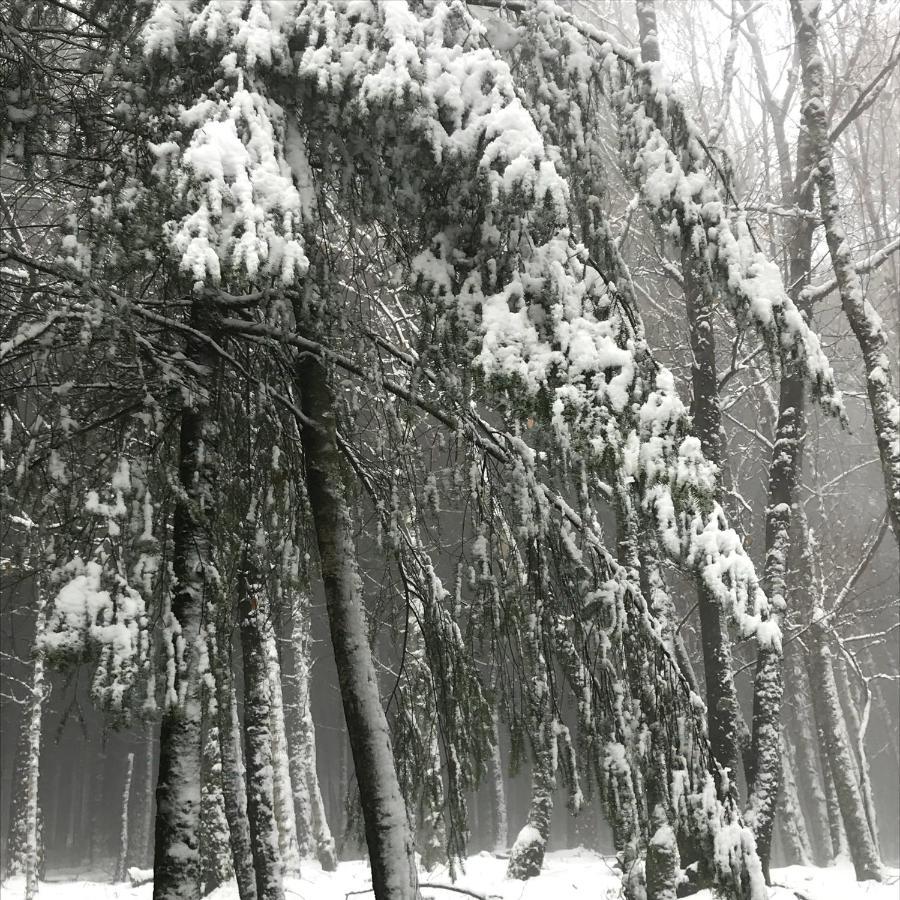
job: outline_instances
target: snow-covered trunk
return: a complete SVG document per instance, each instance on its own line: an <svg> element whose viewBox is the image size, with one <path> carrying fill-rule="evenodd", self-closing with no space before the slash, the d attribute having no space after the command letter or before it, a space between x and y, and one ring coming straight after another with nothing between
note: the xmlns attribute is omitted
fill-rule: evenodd
<svg viewBox="0 0 900 900"><path fill-rule="evenodd" d="M788 559L791 542L791 527L806 427L804 408L805 398L804 382L798 373L787 373L780 383L778 417L769 472L766 517L766 542L765 583L773 615L777 622L786 606ZM779 744L781 705L783 694L783 658L779 647L769 644L759 648L754 686L753 718L748 778L750 792L747 819L755 833L760 860L768 883L772 832L781 774L781 755Z"/></svg>
<svg viewBox="0 0 900 900"><path fill-rule="evenodd" d="M492 808L493 821L492 848L494 852L500 854L506 852L509 846L508 827L508 819L505 784L500 742L499 721L499 710L496 702L492 705L491 722L491 734L492 738L490 755L487 761L489 782L493 799Z"/></svg>
<svg viewBox="0 0 900 900"><path fill-rule="evenodd" d="M181 413L178 481L180 490L176 496L173 533L173 560L174 588L165 622L169 651L173 660L160 730L159 772L157 777L153 900L196 900L200 894L199 832L202 710L199 669L202 657L202 612L211 559L209 540L204 523L204 507L208 505L212 459L204 445L209 397L215 388L215 378L205 393L199 386L187 397ZM216 359L208 343L198 335L208 332L209 318L200 300L195 300L191 324L198 334L187 337L185 358L207 372L215 373Z"/></svg>
<svg viewBox="0 0 900 900"><path fill-rule="evenodd" d="M340 451L337 447L335 401L325 369L319 361L308 356L297 362L296 381L302 393L303 411L314 423L303 427L302 442L306 468L307 491L314 520L333 649L359 790L376 900L414 900L417 894L417 877L412 840L404 800L400 790L386 717L382 705L367 633L349 509L345 500Z"/></svg>
<svg viewBox="0 0 900 900"><path fill-rule="evenodd" d="M831 851L833 861L842 860L849 858L849 851L847 843L847 837L842 818L828 752L824 739L824 732L823 728L818 728L819 740L818 744L823 772L823 783L828 817Z"/></svg>
<svg viewBox="0 0 900 900"><path fill-rule="evenodd" d="M447 862L447 834L444 815L445 800L440 750L438 740L436 718L423 720L422 724L430 733L424 738L427 742L427 752L426 767L422 775L422 785L421 790L423 813L416 841L420 851L422 868L430 872L439 865Z"/></svg>
<svg viewBox="0 0 900 900"><path fill-rule="evenodd" d="M660 61L661 57L658 37L655 4L654 0L636 0L636 9L639 31L641 58L644 63Z"/></svg>
<svg viewBox="0 0 900 900"><path fill-rule="evenodd" d="M275 787L271 713L272 700L266 639L267 630L265 600L255 557L254 535L250 532L244 537L238 579L239 612L244 684L244 754L246 762L247 807L258 900L284 900L283 869L275 804Z"/></svg>
<svg viewBox="0 0 900 900"><path fill-rule="evenodd" d="M531 776L531 796L526 825L519 831L511 849L507 873L507 877L523 880L539 876L550 834L553 806L553 794L556 788L555 769L555 736L553 732L553 723L546 714L532 735L533 761ZM549 707L549 698L545 701Z"/></svg>
<svg viewBox="0 0 900 900"><path fill-rule="evenodd" d="M544 609L542 601L545 579L541 566L539 547L531 547L529 551L527 563L533 606L522 634L522 652L526 682L523 686L532 751L531 796L526 824L519 832L511 849L507 873L508 877L523 880L538 876L542 867L551 828L557 764L556 723L551 706L551 675L544 650Z"/></svg>
<svg viewBox="0 0 900 900"><path fill-rule="evenodd" d="M863 712L866 720L862 721L851 686L850 668L845 659L840 659L835 676L850 741L854 751L860 788L870 829L877 852L879 848L877 818L872 790L870 768L865 746L865 726L868 720L867 711ZM871 696L869 692L869 705L871 704Z"/></svg>
<svg viewBox="0 0 900 900"><path fill-rule="evenodd" d="M802 117L812 147L823 225L843 310L862 352L870 408L884 477L889 515L896 541L900 547L900 409L893 381L894 365L889 357L887 336L880 318L865 298L860 278L856 271L842 222L829 128L829 111L824 92L824 63L818 47L818 0L791 0L790 6L795 27L803 88Z"/></svg>
<svg viewBox="0 0 900 900"><path fill-rule="evenodd" d="M654 829L648 845L645 864L646 896L649 900L675 900L680 870L680 858L675 833L661 807L657 807L652 817L652 821Z"/></svg>
<svg viewBox="0 0 900 900"><path fill-rule="evenodd" d="M122 796L122 804L120 820L119 851L114 880L120 882L125 880L129 845L129 809L131 794L134 763L134 753L128 753L125 779Z"/></svg>
<svg viewBox="0 0 900 900"><path fill-rule="evenodd" d="M813 859L794 774L796 766L792 747L782 731L781 738L782 766L783 776L778 803L778 820L781 826L782 841L787 859L787 865L809 865Z"/></svg>
<svg viewBox="0 0 900 900"><path fill-rule="evenodd" d="M692 384L692 418L705 457L721 469L723 460L721 415L713 327L713 315L716 299L708 259L697 257L691 232L699 223L682 221L682 267L685 303L692 354L691 380ZM733 786L737 785L738 759L739 708L733 673L732 652L725 609L699 577L697 587L706 690L707 711L711 753L721 767L730 770ZM660 61L660 54L654 0L636 0L642 59L645 63Z"/></svg>
<svg viewBox="0 0 900 900"><path fill-rule="evenodd" d="M795 781L798 799L806 826L813 860L819 865L827 865L834 861L826 800L819 774L819 765L816 748L818 743L808 709L811 698L809 692L801 690L806 684L806 679L797 676L803 672L798 666L795 652L788 655L788 694L793 697L793 705L786 719L786 727L796 738L786 737L786 742L791 750L794 763L790 777L785 769L785 783L792 777Z"/></svg>
<svg viewBox="0 0 900 900"><path fill-rule="evenodd" d="M271 701L270 713L274 770L274 800L280 852L285 876L300 877L300 857L294 807L294 793L289 765L289 752L286 733L282 691L281 672L274 630L271 623L267 623L266 643Z"/></svg>
<svg viewBox="0 0 900 900"><path fill-rule="evenodd" d="M214 671L216 689L219 745L222 770L222 789L225 816L228 826L232 859L240 900L256 900L256 883L248 818L245 773L241 748L241 727L239 721L231 663L231 647L230 624L223 615L219 622Z"/></svg>
<svg viewBox="0 0 900 900"><path fill-rule="evenodd" d="M129 840L129 858L126 865L142 868L152 865L153 843L154 729L153 720L148 718L144 724L142 751L138 758L137 771L135 775L134 803L132 805L132 824Z"/></svg>
<svg viewBox="0 0 900 900"><path fill-rule="evenodd" d="M206 732L203 745L201 777L201 815L199 840L200 844L201 878L202 891L205 896L230 879L234 873L228 839L228 829L222 785L223 775L219 742L219 729L214 716L208 716L206 723Z"/></svg>
<svg viewBox="0 0 900 900"><path fill-rule="evenodd" d="M328 824L317 770L316 737L309 696L310 684L309 595L305 590L296 594L291 605L290 638L286 645L285 656L291 660L290 675L283 677L289 758L298 845L302 859L315 854L324 871L335 871L337 864L335 843Z"/></svg>
<svg viewBox="0 0 900 900"><path fill-rule="evenodd" d="M305 728L304 714L308 699L308 664L307 655L309 651L308 598L306 593L299 591L291 595L291 603L285 603L285 631L290 634L283 651L282 675L288 757L293 795L293 808L299 853L302 859L310 858L315 851L312 824L311 799L309 793L307 773L308 739Z"/></svg>
<svg viewBox="0 0 900 900"><path fill-rule="evenodd" d="M308 790L310 801L312 831L316 849L316 855L323 871L335 871L338 863L334 839L329 826L317 771L315 735L311 711L307 703L305 715L307 729L310 735L309 754L306 769Z"/></svg>
<svg viewBox="0 0 900 900"><path fill-rule="evenodd" d="M858 880L882 880L883 874L876 847L871 834L862 797L856 777L853 754L840 705L827 629L820 621L822 606L818 604L817 614L809 628L810 662L810 681L814 685L813 700L822 732L823 744L828 757L836 795L846 833L848 847Z"/></svg>
<svg viewBox="0 0 900 900"><path fill-rule="evenodd" d="M691 240L685 239L682 260L686 309L692 353L692 416L705 457L721 469L723 460L721 414L719 398L713 325L714 298L707 261L695 259ZM731 773L732 785L737 786L738 761L739 709L733 673L732 651L726 612L702 578L697 578L698 607L703 655L710 747L713 756L720 765Z"/></svg>
<svg viewBox="0 0 900 900"><path fill-rule="evenodd" d="M45 696L45 660L41 642L46 632L47 620L47 598L42 586L38 581L35 598L36 608L35 635L32 668L31 691L26 708L27 722L27 752L24 775L26 788L25 793L25 829L24 868L26 880L25 899L30 900L37 895L40 864L39 795L40 755L41 751L43 708Z"/></svg>

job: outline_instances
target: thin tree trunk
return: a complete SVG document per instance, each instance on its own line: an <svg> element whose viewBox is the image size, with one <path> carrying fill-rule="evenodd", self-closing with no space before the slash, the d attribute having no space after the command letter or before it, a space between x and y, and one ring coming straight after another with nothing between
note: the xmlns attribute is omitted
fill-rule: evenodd
<svg viewBox="0 0 900 900"><path fill-rule="evenodd" d="M36 614L31 693L27 709L27 741L25 811L25 873L26 879L25 900L31 900L36 896L38 889L40 842L39 823L39 784L44 694L45 660L41 643L46 631L47 619L47 597L42 585L38 583L36 591Z"/></svg>
<svg viewBox="0 0 900 900"><path fill-rule="evenodd" d="M302 391L303 411L314 423L303 427L302 438L308 495L315 525L333 648L359 789L376 900L414 900L418 891L412 841L404 801L400 791L386 718L381 703L377 680L367 636L349 511L344 497L340 455L336 437L335 401L321 362L309 356L297 362L297 383Z"/></svg>
<svg viewBox="0 0 900 900"><path fill-rule="evenodd" d="M507 805L500 743L499 722L499 713L496 702L492 707L491 722L492 738L491 751L488 761L488 776L493 796L492 812L493 821L492 848L494 852L500 854L506 852L509 846Z"/></svg>
<svg viewBox="0 0 900 900"><path fill-rule="evenodd" d="M141 849L140 863L143 867L153 863L153 816L154 750L155 745L154 734L154 724L152 720L148 720L145 729L145 747L143 797L142 813L143 817L143 841Z"/></svg>
<svg viewBox="0 0 900 900"><path fill-rule="evenodd" d="M314 851L311 804L306 767L309 749L305 729L305 707L308 703L308 597L303 591L293 594L289 607L285 631L290 635L285 645L282 673L284 689L286 731L289 751L288 755L293 796L293 807L299 852L302 859L310 858Z"/></svg>
<svg viewBox="0 0 900 900"><path fill-rule="evenodd" d="M894 364L889 357L887 336L880 319L865 298L860 278L856 271L842 223L824 90L824 64L818 45L818 2L791 0L790 5L795 27L803 88L802 117L813 151L823 225L843 310L860 347L867 379L867 392L881 462L890 519L896 540L900 547L900 405L894 392L893 376Z"/></svg>
<svg viewBox="0 0 900 900"><path fill-rule="evenodd" d="M240 900L256 900L256 878L253 864L249 822L248 818L245 773L241 750L241 728L238 716L233 677L231 669L231 638L224 615L219 623L219 632L216 642L216 659L215 674L220 752L222 769L222 788L225 814L228 825L233 864Z"/></svg>
<svg viewBox="0 0 900 900"><path fill-rule="evenodd" d="M92 771L89 802L89 850L90 862L93 867L99 865L107 849L106 832L106 811L105 802L108 747L108 736L106 726L101 726L100 744L97 756L97 762Z"/></svg>
<svg viewBox="0 0 900 900"><path fill-rule="evenodd" d="M127 761L125 782L123 788L120 833L120 842L119 853L114 881L121 882L125 880L129 840L129 810L134 763L134 752L128 754Z"/></svg>
<svg viewBox="0 0 900 900"><path fill-rule="evenodd" d="M287 643L287 655L292 661L290 677L284 677L285 695L290 698L285 707L292 783L294 794L294 808L299 847L303 858L315 853L324 871L335 871L337 864L335 843L329 827L318 776L316 754L316 737L309 697L309 596L305 591L297 595L291 610L290 639Z"/></svg>
<svg viewBox="0 0 900 900"><path fill-rule="evenodd" d="M271 623L267 623L266 646L271 699L270 714L271 718L272 752L274 767L274 806L278 831L280 852L285 875L299 878L301 868L297 829L294 811L294 793L289 765L289 752L286 733L281 676L275 634Z"/></svg>

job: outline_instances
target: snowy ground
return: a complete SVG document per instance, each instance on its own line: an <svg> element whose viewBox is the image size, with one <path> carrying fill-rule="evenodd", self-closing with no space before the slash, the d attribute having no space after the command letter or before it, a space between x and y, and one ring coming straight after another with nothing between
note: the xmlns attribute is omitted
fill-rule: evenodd
<svg viewBox="0 0 900 900"><path fill-rule="evenodd" d="M505 862L487 854L471 857L456 884L493 900L613 900L620 896L620 880L611 860L584 850L569 850L549 853L541 876L528 882L510 881L505 878ZM832 868L792 867L773 870L772 900L897 900L900 883L900 871L889 868L887 883L857 883L849 864ZM365 890L370 884L367 863L360 861L341 863L336 873L323 873L315 863L305 863L303 879L287 879L285 887L287 900L343 900L348 892ZM151 900L152 886L148 883L134 889L126 884L111 884L77 878L69 873L52 873L49 880L40 886L39 900ZM2 900L20 900L24 895L24 883L20 878L3 885ZM465 895L423 887L422 896L434 900L451 900ZM211 895L211 900L237 900L237 887L232 883L221 888ZM447 871L439 870L423 877L423 881L435 884L451 884ZM707 891L693 896L698 900L711 900Z"/></svg>

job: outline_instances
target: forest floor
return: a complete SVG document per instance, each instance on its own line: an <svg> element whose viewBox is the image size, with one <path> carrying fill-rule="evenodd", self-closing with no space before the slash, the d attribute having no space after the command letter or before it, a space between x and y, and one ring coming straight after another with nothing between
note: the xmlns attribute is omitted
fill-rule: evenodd
<svg viewBox="0 0 900 900"><path fill-rule="evenodd" d="M615 900L621 896L621 883L618 869L613 868L613 860L582 849L550 852L540 877L527 882L511 881L505 878L506 861L485 853L469 858L455 885L492 900ZM772 870L771 900L897 900L900 883L900 870L888 868L886 883L856 882L851 865L847 864L828 868L794 866ZM286 879L285 886L286 900L344 900L352 892L361 892L371 885L367 863L361 860L341 863L336 873L324 873L314 862L306 862L302 879ZM39 900L150 900L153 891L150 882L135 888L126 883L112 884L96 881L97 873L81 873L65 870L50 873L40 887ZM17 878L3 884L2 900L21 900L24 896L24 881ZM451 900L465 895L423 886L422 894L425 900ZM233 882L221 887L209 896L209 900L238 900L237 886ZM451 880L446 870L439 869L422 877L423 883L451 885ZM695 900L712 900L708 891L694 895Z"/></svg>

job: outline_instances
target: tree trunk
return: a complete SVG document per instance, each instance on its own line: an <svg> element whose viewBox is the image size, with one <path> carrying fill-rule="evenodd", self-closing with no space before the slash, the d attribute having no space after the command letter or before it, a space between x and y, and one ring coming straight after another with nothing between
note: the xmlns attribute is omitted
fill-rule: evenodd
<svg viewBox="0 0 900 900"><path fill-rule="evenodd" d="M722 433L714 336L712 319L715 300L708 260L696 258L690 232L698 223L682 222L682 268L686 309L692 354L692 395L691 412L704 456L722 470ZM738 700L733 678L732 654L726 612L699 577L697 586L707 703L710 747L713 756L722 768L729 771L732 784L736 790L738 769ZM636 4L643 62L656 62L660 57L654 0L637 0Z"/></svg>
<svg viewBox="0 0 900 900"><path fill-rule="evenodd" d="M822 731L841 815L846 831L848 846L858 880L881 880L883 876L881 864L870 832L863 802L854 771L855 765L840 705L826 629L814 621L810 629L810 681L814 685L813 698Z"/></svg>
<svg viewBox="0 0 900 900"><path fill-rule="evenodd" d="M488 761L488 773L493 799L492 809L493 823L492 848L495 853L506 853L509 846L507 805L500 743L499 722L499 712L496 703L492 707L491 724L492 736L491 752Z"/></svg>
<svg viewBox="0 0 900 900"><path fill-rule="evenodd" d="M555 737L552 732L552 724L546 712L532 740L533 752L533 763L531 777L531 796L526 825L520 831L511 849L506 877L524 880L538 876L541 870L550 834L553 806L553 793L556 787L554 749Z"/></svg>
<svg viewBox="0 0 900 900"><path fill-rule="evenodd" d="M290 639L287 643L286 657L291 660L291 675L284 678L285 694L288 699L285 705L291 779L294 793L294 809L299 848L303 858L315 853L324 871L334 871L338 865L335 843L329 827L317 770L316 737L309 696L309 626L309 596L305 589L296 596L291 606Z"/></svg>
<svg viewBox="0 0 900 900"><path fill-rule="evenodd" d="M829 134L828 109L824 95L824 63L818 47L818 21L819 3L791 0L790 6L795 27L803 88L802 117L813 151L823 225L843 310L860 347L867 379L867 392L881 462L890 519L896 540L900 547L900 405L894 393L893 376L894 365L889 357L887 336L880 319L865 297L850 251L841 219L839 198Z"/></svg>
<svg viewBox="0 0 900 900"><path fill-rule="evenodd" d="M786 720L792 728L796 778L801 805L805 808L805 820L808 826L815 862L822 867L835 861L830 830L827 802L820 777L820 767L817 750L819 743L810 713L811 691L795 641L787 654L788 695L792 697L792 705Z"/></svg>
<svg viewBox="0 0 900 900"><path fill-rule="evenodd" d="M278 831L280 852L285 875L299 878L301 866L294 807L294 793L289 765L289 753L286 732L282 690L281 673L274 630L270 621L266 625L266 645L271 701L270 714L271 718L272 752L274 767L274 806Z"/></svg>
<svg viewBox="0 0 900 900"><path fill-rule="evenodd" d="M241 750L241 728L238 716L231 665L231 641L227 618L223 615L220 620L216 645L215 683L216 687L219 741L222 771L222 789L225 815L228 825L232 859L240 900L256 900L256 883L248 818L245 773Z"/></svg>
<svg viewBox="0 0 900 900"><path fill-rule="evenodd" d="M119 853L114 880L119 883L125 880L129 843L129 811L134 763L134 752L128 754L125 781L123 789L122 800Z"/></svg>
<svg viewBox="0 0 900 900"><path fill-rule="evenodd" d="M89 805L89 855L91 866L99 866L107 851L106 829L106 807L105 803L107 764L108 760L108 740L107 727L101 726L100 744L97 755L97 763L94 767L91 774Z"/></svg>
<svg viewBox="0 0 900 900"><path fill-rule="evenodd" d="M223 791L223 775L218 727L215 720L205 715L206 727L202 756L201 811L200 832L199 836L202 892L205 897L233 876L233 867L228 839L228 828Z"/></svg>
<svg viewBox="0 0 900 900"><path fill-rule="evenodd" d="M171 651L176 661L161 721L159 767L157 783L153 900L196 900L200 893L199 827L202 719L199 671L202 650L201 631L207 571L211 559L209 541L203 523L203 507L209 488L211 457L204 445L208 399L199 388L181 411L179 475L180 491L176 499L173 534L173 570L175 582L171 604L165 623ZM216 361L209 344L192 334L186 341L185 358L213 374ZM195 299L191 325L200 333L207 332L208 320L200 301Z"/></svg>
<svg viewBox="0 0 900 900"><path fill-rule="evenodd" d="M44 697L45 660L41 642L46 631L47 617L47 597L42 585L38 582L36 593L36 614L31 693L27 708L27 752L25 776L26 781L25 804L25 854L24 865L26 881L25 900L32 900L37 894L40 865L39 784L42 731L42 718Z"/></svg>
<svg viewBox="0 0 900 900"><path fill-rule="evenodd" d="M349 510L345 500L340 456L336 435L335 402L325 371L320 361L309 357L297 361L297 383L302 391L303 412L313 421L302 430L308 496L316 529L319 557L334 654L359 790L376 900L413 900L417 894L417 878L412 841L404 800L400 791L386 718L383 710L367 635Z"/></svg>
<svg viewBox="0 0 900 900"><path fill-rule="evenodd" d="M880 857L877 818L872 790L869 762L865 747L865 732L868 722L868 712L872 696L868 694L868 707L862 720L854 698L852 694L850 669L845 659L840 659L835 675L838 691L848 730L848 736L854 751L858 781L870 832L876 851Z"/></svg>
<svg viewBox="0 0 900 900"><path fill-rule="evenodd" d="M259 580L252 533L244 537L238 581L240 629L243 656L244 692L244 755L246 760L247 804L257 895L258 900L284 900L282 863L275 806L274 767L271 716L272 701L265 633L266 628L263 587Z"/></svg>
<svg viewBox="0 0 900 900"><path fill-rule="evenodd" d="M143 819L143 841L141 852L140 865L145 866L152 864L153 856L153 794L154 772L154 724L152 720L148 720L146 726L143 795L143 807L142 811Z"/></svg>
<svg viewBox="0 0 900 900"><path fill-rule="evenodd" d="M286 617L285 630L289 636L284 650L282 674L288 756L293 794L293 808L299 853L302 859L310 858L314 851L311 802L307 775L308 737L306 733L305 709L309 701L308 666L309 638L308 595L301 590L292 595Z"/></svg>
<svg viewBox="0 0 900 900"><path fill-rule="evenodd" d="M779 792L778 813L781 828L782 840L788 865L810 865L812 856L809 841L797 790L797 785L794 778L795 764L791 747L782 730L781 741L783 781Z"/></svg>

